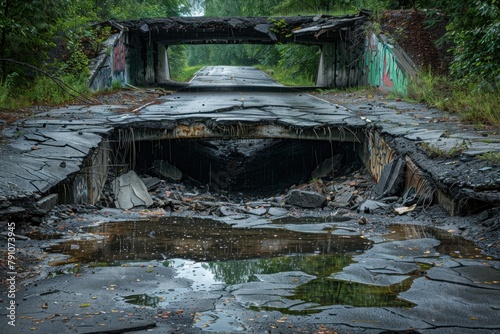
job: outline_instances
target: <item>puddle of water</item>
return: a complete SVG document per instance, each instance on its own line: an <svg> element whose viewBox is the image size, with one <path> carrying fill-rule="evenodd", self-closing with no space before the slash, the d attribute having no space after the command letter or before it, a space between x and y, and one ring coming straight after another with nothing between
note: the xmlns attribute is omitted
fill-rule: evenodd
<svg viewBox="0 0 500 334"><path fill-rule="evenodd" d="M161 299L160 297L154 296L150 296L146 294L133 294L135 295L131 295L125 296L123 300L127 303L137 305L143 307L157 307Z"/></svg>
<svg viewBox="0 0 500 334"><path fill-rule="evenodd" d="M109 223L87 228L87 232L100 236L98 240L91 238L87 240L70 240L44 249L52 253L62 253L70 256L69 263L74 262L88 263L93 262L113 264L125 261L136 261L159 260L177 258L191 259L197 261L220 261L249 259L297 254L324 254L335 253L350 254L359 253L370 246L371 242L359 236L352 236L334 235L326 233L301 233L284 229L256 228L234 228L227 224L207 219L176 217L170 217L146 221Z"/></svg>
<svg viewBox="0 0 500 334"><path fill-rule="evenodd" d="M420 277L427 268L417 271L401 282L390 286L376 286L333 279L333 274L340 272L352 262L352 256L358 254L371 247L374 242L357 235L341 235L329 233L303 233L280 228L235 228L223 223L207 219L175 217L168 217L145 221L108 223L87 228L87 232L97 237L84 240L69 240L45 249L52 253L62 253L68 256L66 263L81 263L107 265L115 265L137 261L156 261L162 265L174 268L178 277L189 279L193 282L188 291L207 291L220 289L227 284L238 284L259 281L258 275L299 271L317 277L290 290L286 298L301 303L315 305L348 305L356 307L412 307L416 305L398 297L400 293L408 290L415 278ZM378 242L426 238L434 238L441 242L436 248L436 254L456 257L479 258L483 257L476 245L446 231L414 225L392 225L388 234L373 237ZM140 294L121 296L124 302L141 306L154 307L167 305L173 294L179 295L180 291L162 291L152 294ZM287 314L309 314L319 312L317 308L304 309L268 308ZM324 219L307 218L303 223L325 223ZM290 220L280 220L278 224L285 224ZM212 316L204 315L209 324ZM296 218L289 223L298 224ZM266 310L261 307L257 310Z"/></svg>
<svg viewBox="0 0 500 334"><path fill-rule="evenodd" d="M415 239L432 238L439 240L440 244L436 248L436 253L448 255L455 258L486 259L492 259L492 258L481 253L481 249L474 243L454 234L455 230L446 230L416 225L404 225L396 224L388 227L390 232L376 239L378 241L391 241Z"/></svg>

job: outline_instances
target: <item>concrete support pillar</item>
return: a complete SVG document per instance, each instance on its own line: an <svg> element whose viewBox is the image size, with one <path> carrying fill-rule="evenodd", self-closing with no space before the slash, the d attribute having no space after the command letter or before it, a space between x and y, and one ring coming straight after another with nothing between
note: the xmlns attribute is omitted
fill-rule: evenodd
<svg viewBox="0 0 500 334"><path fill-rule="evenodd" d="M157 48L158 56L157 61L156 82L159 83L168 81L171 79L169 66L168 55L167 51L168 45L163 45L165 44L158 43Z"/></svg>
<svg viewBox="0 0 500 334"><path fill-rule="evenodd" d="M321 53L316 84L317 86L326 87L336 87L336 64L335 53L336 45L332 44L323 44L321 47Z"/></svg>

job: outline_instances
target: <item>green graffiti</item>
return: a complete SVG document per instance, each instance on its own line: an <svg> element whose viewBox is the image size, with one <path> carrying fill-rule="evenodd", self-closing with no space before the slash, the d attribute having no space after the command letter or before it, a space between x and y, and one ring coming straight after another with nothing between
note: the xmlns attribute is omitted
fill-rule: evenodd
<svg viewBox="0 0 500 334"><path fill-rule="evenodd" d="M392 46L377 39L372 38L368 44L365 59L365 65L368 85L379 87L383 90L399 92L399 93L406 94L407 87L408 83L406 74L399 64L397 58L392 49ZM375 39L377 44L375 49L373 44Z"/></svg>

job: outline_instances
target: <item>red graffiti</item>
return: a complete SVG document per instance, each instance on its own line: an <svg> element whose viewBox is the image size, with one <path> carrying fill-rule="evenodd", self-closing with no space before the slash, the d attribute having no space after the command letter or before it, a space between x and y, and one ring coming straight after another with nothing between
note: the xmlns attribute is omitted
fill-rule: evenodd
<svg viewBox="0 0 500 334"><path fill-rule="evenodd" d="M113 71L115 76L124 74L126 67L126 48L124 44L120 41L118 41L113 50L113 54L114 58L113 63Z"/></svg>
<svg viewBox="0 0 500 334"><path fill-rule="evenodd" d="M392 80L391 79L391 75L390 70L391 72L390 66L388 69L387 62L387 54L384 54L383 65L383 75L382 79L383 85L385 88L393 88L394 86L394 84Z"/></svg>

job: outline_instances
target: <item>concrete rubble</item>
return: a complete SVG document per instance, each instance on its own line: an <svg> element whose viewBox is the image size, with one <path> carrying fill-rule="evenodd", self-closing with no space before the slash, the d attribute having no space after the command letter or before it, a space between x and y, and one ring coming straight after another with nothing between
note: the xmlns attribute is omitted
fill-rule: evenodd
<svg viewBox="0 0 500 334"><path fill-rule="evenodd" d="M136 207L147 207L152 206L153 202L144 183L134 171L131 171L116 178L112 183L114 193L116 197L116 207L127 210Z"/></svg>

